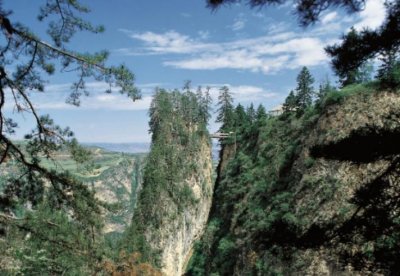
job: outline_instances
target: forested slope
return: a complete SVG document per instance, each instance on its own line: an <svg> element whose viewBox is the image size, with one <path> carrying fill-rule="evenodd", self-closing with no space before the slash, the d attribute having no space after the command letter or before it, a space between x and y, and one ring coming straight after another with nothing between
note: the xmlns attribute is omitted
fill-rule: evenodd
<svg viewBox="0 0 400 276"><path fill-rule="evenodd" d="M314 105L310 105L303 110L287 108L281 116L268 116L261 112L256 118L252 109L245 111L240 106L234 110L233 123L225 126L225 130L235 130L237 140L229 139L223 141L220 164L210 217L203 237L196 247L186 275L343 275L361 275L374 274L394 275L399 271L400 217L400 186L399 170L400 150L398 144L400 133L400 94L393 92L384 92L366 85L355 85L338 91L331 91Z"/></svg>

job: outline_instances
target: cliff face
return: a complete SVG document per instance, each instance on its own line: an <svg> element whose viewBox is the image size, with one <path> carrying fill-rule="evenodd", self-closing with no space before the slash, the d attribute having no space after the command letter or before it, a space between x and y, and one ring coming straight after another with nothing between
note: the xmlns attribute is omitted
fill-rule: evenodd
<svg viewBox="0 0 400 276"><path fill-rule="evenodd" d="M193 195L193 204L179 211L173 201L167 198L163 198L162 206L159 206L169 213L176 214L174 218L167 215L160 222L159 230L147 232L146 236L152 246L161 252L160 257L162 272L166 275L182 275L185 269L187 262L190 257L192 248L194 243L201 235L206 224L211 203L213 186L212 181L212 162L210 154L211 150L208 142L202 144L195 161L202 165L200 169L196 173L188 174L182 183L175 183L178 185L187 185Z"/></svg>
<svg viewBox="0 0 400 276"><path fill-rule="evenodd" d="M310 273L317 269L333 274L343 271L351 271L355 274L377 273L390 274L400 269L396 260L399 256L398 249L399 214L400 170L400 146L398 142L400 137L400 95L391 93L379 93L371 95L361 95L350 98L342 104L331 107L322 115L313 131L305 142L306 146L295 165L301 167L301 162L309 155L315 158L316 163L303 173L297 188L295 204L296 210L307 222L303 230L310 239L317 233L318 240L313 247L319 246L318 250L305 250L312 260L307 270ZM332 186L315 185L315 183L328 183ZM315 187L308 187L312 181ZM326 193L324 189L332 189ZM310 206L311 201L314 206Z"/></svg>
<svg viewBox="0 0 400 276"><path fill-rule="evenodd" d="M267 119L265 125L254 131L239 130L238 149L235 155L219 173L219 181L216 185L212 211L205 233L197 245L188 271L188 275L209 275L213 273L220 275L356 275L378 274L391 275L400 269L397 261L400 257L400 147L398 142L400 137L400 95L392 93L360 93L343 99L339 103L309 110L300 118L289 114Z"/></svg>
<svg viewBox="0 0 400 276"><path fill-rule="evenodd" d="M140 253L143 262L147 262L159 268L166 275L182 275L194 243L201 235L207 220L212 198L213 183L212 175L211 143L207 132L203 115L201 105L201 99L190 92L182 94L177 92L171 93L161 90L155 95L150 113L150 126L152 133L152 139L151 150L146 161L142 190L139 195L131 226L127 232L125 242L127 251Z"/></svg>

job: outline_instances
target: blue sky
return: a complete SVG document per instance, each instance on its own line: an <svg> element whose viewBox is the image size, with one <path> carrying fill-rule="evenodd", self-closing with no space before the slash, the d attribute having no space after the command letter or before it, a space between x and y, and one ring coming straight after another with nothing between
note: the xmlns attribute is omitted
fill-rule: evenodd
<svg viewBox="0 0 400 276"><path fill-rule="evenodd" d="M97 35L80 33L71 42L71 49L90 52L106 49L110 52L109 66L124 63L135 73L137 86L142 90L143 98L135 103L118 94L104 94L105 84L89 81L91 93L88 98L83 98L79 108L66 104L65 99L75 75L58 73L50 79L45 93L30 93L41 114L50 114L59 125L71 127L81 142L149 142L147 111L155 86L171 89L181 88L186 80L191 80L193 85L211 86L213 98L217 98L218 90L222 85L228 85L233 93L236 101L246 105L263 103L268 110L283 102L288 93L296 84L296 77L302 66L307 66L315 77L316 85L328 76L334 82L328 59L323 50L325 46L339 41L340 36L352 26L361 29L365 27L375 28L381 24L384 18L383 0L367 0L367 5L361 13L350 16L339 10L330 10L323 13L319 22L305 29L299 27L294 15L292 2L283 6L252 9L245 5L237 4L212 11L206 8L204 0L157 0L100 0L84 2L93 10L87 17L92 23L105 25L105 33ZM46 39L45 26L35 20L39 4L46 1L18 0L5 1L4 6L14 11L11 20L21 22ZM19 120L20 129L15 138L19 138L34 125L30 114L15 114L12 105L7 105L7 114ZM211 131L218 127L211 122Z"/></svg>

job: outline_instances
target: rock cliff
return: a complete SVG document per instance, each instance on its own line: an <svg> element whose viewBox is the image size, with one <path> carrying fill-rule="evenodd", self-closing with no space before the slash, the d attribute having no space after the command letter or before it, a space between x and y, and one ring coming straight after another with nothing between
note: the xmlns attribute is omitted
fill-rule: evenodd
<svg viewBox="0 0 400 276"><path fill-rule="evenodd" d="M238 129L238 150L220 169L209 221L201 241L197 243L187 273L190 275L393 275L400 270L398 262L400 249L400 147L398 142L400 137L400 95L395 93L377 92L368 93L362 91L352 95L339 92L328 96L321 105L309 109L301 117L288 113L267 119L257 130ZM222 151L232 150L225 146ZM229 156L223 152L220 156Z"/></svg>
<svg viewBox="0 0 400 276"><path fill-rule="evenodd" d="M211 142L206 127L206 120L201 97L190 92L182 93L159 90L154 97L150 113L150 127L152 134L152 140L151 149L146 161L142 188L140 192L131 225L126 234L126 251L140 253L143 262L147 262L159 268L166 275L182 275L191 253L194 242L200 237L206 224L211 203L213 187L212 172Z"/></svg>

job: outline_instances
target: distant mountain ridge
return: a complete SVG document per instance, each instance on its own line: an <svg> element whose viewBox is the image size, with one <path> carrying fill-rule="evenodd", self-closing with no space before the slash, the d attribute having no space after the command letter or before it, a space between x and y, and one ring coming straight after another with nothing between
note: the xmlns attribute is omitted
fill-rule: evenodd
<svg viewBox="0 0 400 276"><path fill-rule="evenodd" d="M102 148L108 151L116 152L129 153L144 153L149 152L150 148L150 142L129 143L100 143L95 142L91 143L81 143L82 145L89 146L89 147L94 146Z"/></svg>

